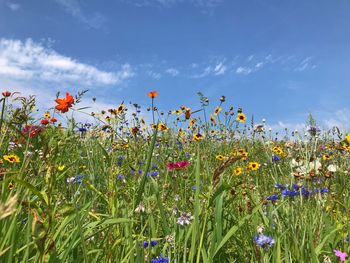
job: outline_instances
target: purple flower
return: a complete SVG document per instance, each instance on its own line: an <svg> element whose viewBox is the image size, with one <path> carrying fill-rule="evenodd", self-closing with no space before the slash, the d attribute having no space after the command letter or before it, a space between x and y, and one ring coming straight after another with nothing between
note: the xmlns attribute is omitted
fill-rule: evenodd
<svg viewBox="0 0 350 263"><path fill-rule="evenodd" d="M151 263L167 263L169 262L169 258L168 257L164 258L161 253L159 257L158 255L158 257L151 260Z"/></svg>
<svg viewBox="0 0 350 263"><path fill-rule="evenodd" d="M157 245L159 243L155 240L151 240L151 246L153 247Z"/></svg>
<svg viewBox="0 0 350 263"><path fill-rule="evenodd" d="M273 238L269 236L263 235L259 235L254 237L254 240L256 244L257 245L263 248L270 247L272 247L273 246L275 242Z"/></svg>
<svg viewBox="0 0 350 263"><path fill-rule="evenodd" d="M348 256L346 252L342 252L338 250L334 250L335 256L339 257L339 258L341 262L345 262L347 256Z"/></svg>
<svg viewBox="0 0 350 263"><path fill-rule="evenodd" d="M272 196L268 196L266 199L266 200L271 201L277 201L279 199L278 195L270 195Z"/></svg>

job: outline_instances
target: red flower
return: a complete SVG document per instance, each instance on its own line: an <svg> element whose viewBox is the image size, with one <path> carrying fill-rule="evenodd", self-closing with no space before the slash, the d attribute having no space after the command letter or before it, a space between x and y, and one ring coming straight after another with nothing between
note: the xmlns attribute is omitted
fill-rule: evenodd
<svg viewBox="0 0 350 263"><path fill-rule="evenodd" d="M53 118L50 119L50 122L53 123L57 122L57 119L53 117Z"/></svg>
<svg viewBox="0 0 350 263"><path fill-rule="evenodd" d="M22 130L22 133L26 135L29 135L30 138L32 138L36 136L36 135L42 131L42 128L39 126L26 125Z"/></svg>
<svg viewBox="0 0 350 263"><path fill-rule="evenodd" d="M54 101L58 104L57 106L56 104L55 109L62 112L63 113L68 112L69 108L74 104L74 100L73 96L71 96L67 91L66 96L66 97L62 99L59 98Z"/></svg>
<svg viewBox="0 0 350 263"><path fill-rule="evenodd" d="M169 163L166 165L169 171L171 171L177 169L182 169L187 167L189 163L188 161L179 161L181 162L174 163L170 162L172 163Z"/></svg>
<svg viewBox="0 0 350 263"><path fill-rule="evenodd" d="M49 120L47 119L42 119L41 122L42 125L46 125L49 124Z"/></svg>
<svg viewBox="0 0 350 263"><path fill-rule="evenodd" d="M158 93L156 91L152 91L148 93L148 96L153 99L158 96Z"/></svg>
<svg viewBox="0 0 350 263"><path fill-rule="evenodd" d="M11 96L11 92L7 91L3 91L5 92L2 92L3 97L7 97Z"/></svg>

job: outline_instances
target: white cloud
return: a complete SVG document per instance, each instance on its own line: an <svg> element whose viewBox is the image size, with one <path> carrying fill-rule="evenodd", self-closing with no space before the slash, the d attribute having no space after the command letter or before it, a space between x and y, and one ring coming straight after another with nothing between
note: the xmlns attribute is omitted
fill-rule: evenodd
<svg viewBox="0 0 350 263"><path fill-rule="evenodd" d="M64 82L82 85L114 85L119 84L126 79L131 78L134 74L129 64L124 64L118 72L108 72L100 70L93 66L79 62L72 58L60 54L55 51L29 39L23 42L19 40L4 39L0 39L0 77L18 80L52 82L60 83Z"/></svg>
<svg viewBox="0 0 350 263"><path fill-rule="evenodd" d="M67 13L76 18L81 22L87 25L92 28L96 29L100 29L104 24L106 21L106 17L101 14L97 12L91 15L86 15L83 11L80 5L78 0L55 0L58 4L62 6Z"/></svg>
<svg viewBox="0 0 350 263"><path fill-rule="evenodd" d="M251 68L245 67L239 67L236 69L236 73L239 74L247 75L253 72Z"/></svg>
<svg viewBox="0 0 350 263"><path fill-rule="evenodd" d="M161 74L152 70L149 70L145 73L147 73L147 75L154 79L159 80L162 76Z"/></svg>
<svg viewBox="0 0 350 263"><path fill-rule="evenodd" d="M331 129L332 128L335 126L341 129L349 129L350 127L350 109L349 109L343 108L345 109L340 109L335 111L330 114L331 113L326 114L328 115L322 122L326 127L327 128Z"/></svg>
<svg viewBox="0 0 350 263"><path fill-rule="evenodd" d="M21 8L20 4L12 2L7 2L7 4L6 4L8 8L12 10L12 11L16 11Z"/></svg>
<svg viewBox="0 0 350 263"><path fill-rule="evenodd" d="M168 68L165 72L172 76L177 76L179 74L179 70L178 70L174 68Z"/></svg>
<svg viewBox="0 0 350 263"><path fill-rule="evenodd" d="M224 0L120 0L120 1L128 3L138 7L144 7L148 6L157 7L162 7L169 8L178 4L189 3L196 7L200 9L206 13L212 13L209 11L211 11L221 4Z"/></svg>
<svg viewBox="0 0 350 263"><path fill-rule="evenodd" d="M225 74L227 67L224 63L225 59L221 62L218 62L213 65L208 65L203 69L202 73L193 75L192 78L202 78L210 75L217 76ZM197 65L196 63L196 67L198 67Z"/></svg>
<svg viewBox="0 0 350 263"><path fill-rule="evenodd" d="M217 64L214 69L214 74L216 75L220 75L224 74L227 68L222 62L218 64Z"/></svg>

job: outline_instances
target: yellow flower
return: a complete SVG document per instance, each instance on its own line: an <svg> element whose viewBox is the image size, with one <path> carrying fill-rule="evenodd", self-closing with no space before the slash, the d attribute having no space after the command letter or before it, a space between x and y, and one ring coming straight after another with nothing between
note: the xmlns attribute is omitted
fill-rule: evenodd
<svg viewBox="0 0 350 263"><path fill-rule="evenodd" d="M125 105L124 104L120 104L116 110L117 113L123 113L125 109Z"/></svg>
<svg viewBox="0 0 350 263"><path fill-rule="evenodd" d="M197 119L193 118L195 119L190 119L189 122L189 127L192 127L197 121Z"/></svg>
<svg viewBox="0 0 350 263"><path fill-rule="evenodd" d="M10 163L18 163L20 162L20 158L16 155L13 154L9 155L5 155L4 154L3 159L9 162Z"/></svg>
<svg viewBox="0 0 350 263"><path fill-rule="evenodd" d="M158 129L161 131L167 131L170 129L164 124L162 123L158 125Z"/></svg>
<svg viewBox="0 0 350 263"><path fill-rule="evenodd" d="M220 154L216 156L216 159L221 161L225 159L226 158L222 155Z"/></svg>
<svg viewBox="0 0 350 263"><path fill-rule="evenodd" d="M235 170L233 171L236 176L240 176L238 175L242 174L243 170L241 167L237 167L233 169Z"/></svg>
<svg viewBox="0 0 350 263"><path fill-rule="evenodd" d="M12 182L11 181L8 185L8 189L11 190L15 187L15 184Z"/></svg>
<svg viewBox="0 0 350 263"><path fill-rule="evenodd" d="M174 112L178 115L181 115L183 111L180 109L178 110L177 110Z"/></svg>
<svg viewBox="0 0 350 263"><path fill-rule="evenodd" d="M216 124L216 120L214 116L214 115L211 114L210 117L210 121L214 124Z"/></svg>
<svg viewBox="0 0 350 263"><path fill-rule="evenodd" d="M205 136L199 133L195 133L197 134L193 134L193 138L198 141L202 140Z"/></svg>
<svg viewBox="0 0 350 263"><path fill-rule="evenodd" d="M272 150L275 154L279 155L283 155L283 151L281 147L277 146L275 146Z"/></svg>
<svg viewBox="0 0 350 263"><path fill-rule="evenodd" d="M63 171L65 168L65 166L63 165L61 165L57 167L58 171Z"/></svg>
<svg viewBox="0 0 350 263"><path fill-rule="evenodd" d="M332 156L328 154L324 154L322 157L323 160L326 161L331 159L332 157Z"/></svg>
<svg viewBox="0 0 350 263"><path fill-rule="evenodd" d="M239 122L245 122L246 121L246 117L244 113L238 113L236 120Z"/></svg>
<svg viewBox="0 0 350 263"><path fill-rule="evenodd" d="M247 167L248 170L254 170L252 171L257 170L259 169L259 163L255 162L250 162Z"/></svg>
<svg viewBox="0 0 350 263"><path fill-rule="evenodd" d="M43 116L43 117L47 119L51 118L50 112L45 112Z"/></svg>
<svg viewBox="0 0 350 263"><path fill-rule="evenodd" d="M347 144L348 142L350 145L350 132L346 137Z"/></svg>
<svg viewBox="0 0 350 263"><path fill-rule="evenodd" d="M217 106L214 111L214 115L217 115L221 112L222 108L221 108Z"/></svg>

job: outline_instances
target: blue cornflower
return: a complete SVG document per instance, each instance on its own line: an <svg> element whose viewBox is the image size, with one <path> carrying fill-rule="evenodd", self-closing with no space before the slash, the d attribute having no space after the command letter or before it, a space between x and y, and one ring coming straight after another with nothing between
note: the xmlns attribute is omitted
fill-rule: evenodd
<svg viewBox="0 0 350 263"><path fill-rule="evenodd" d="M151 263L167 263L169 262L169 258L168 257L164 258L161 253L160 256L151 260Z"/></svg>
<svg viewBox="0 0 350 263"><path fill-rule="evenodd" d="M157 177L158 176L158 172L157 171L153 171L149 174L153 177Z"/></svg>
<svg viewBox="0 0 350 263"><path fill-rule="evenodd" d="M296 196L300 193L299 192L294 190L288 190L286 189L282 191L282 196L287 196L291 197Z"/></svg>
<svg viewBox="0 0 350 263"><path fill-rule="evenodd" d="M79 127L79 132L83 132L82 133L87 131L87 129L83 127L81 127L80 129Z"/></svg>
<svg viewBox="0 0 350 263"><path fill-rule="evenodd" d="M286 190L287 188L287 187L281 184L277 184L279 183L275 184L275 188L277 188L282 191L282 190Z"/></svg>
<svg viewBox="0 0 350 263"><path fill-rule="evenodd" d="M312 191L309 191L304 188L301 189L301 194L306 197L309 197L312 193Z"/></svg>
<svg viewBox="0 0 350 263"><path fill-rule="evenodd" d="M272 196L268 196L266 199L266 200L271 201L276 201L280 198L279 197L278 195L270 195Z"/></svg>
<svg viewBox="0 0 350 263"><path fill-rule="evenodd" d="M272 157L272 161L275 162L279 161L280 159L277 155L273 155Z"/></svg>
<svg viewBox="0 0 350 263"><path fill-rule="evenodd" d="M117 177L118 180L124 180L125 178L126 177L122 174L119 174Z"/></svg>
<svg viewBox="0 0 350 263"><path fill-rule="evenodd" d="M159 167L156 165L152 165L151 169L155 170L156 169Z"/></svg>
<svg viewBox="0 0 350 263"><path fill-rule="evenodd" d="M135 174L135 170L133 169L131 169L130 172L131 175L134 175Z"/></svg>
<svg viewBox="0 0 350 263"><path fill-rule="evenodd" d="M157 245L159 243L155 240L151 240L151 246L153 247Z"/></svg>
<svg viewBox="0 0 350 263"><path fill-rule="evenodd" d="M269 236L263 235L259 235L254 237L254 240L256 244L257 245L263 248L270 247L272 247L273 246L275 242L273 238Z"/></svg>
<svg viewBox="0 0 350 263"><path fill-rule="evenodd" d="M140 174L140 176L143 172L143 170L142 169L138 169L138 174Z"/></svg>
<svg viewBox="0 0 350 263"><path fill-rule="evenodd" d="M148 247L149 243L148 241L144 241L143 243L143 247L146 248Z"/></svg>

